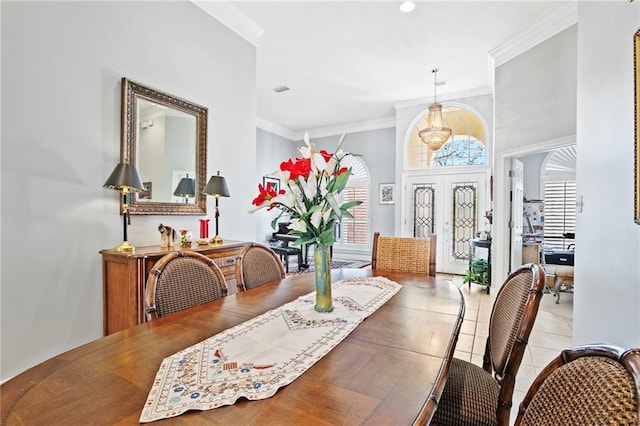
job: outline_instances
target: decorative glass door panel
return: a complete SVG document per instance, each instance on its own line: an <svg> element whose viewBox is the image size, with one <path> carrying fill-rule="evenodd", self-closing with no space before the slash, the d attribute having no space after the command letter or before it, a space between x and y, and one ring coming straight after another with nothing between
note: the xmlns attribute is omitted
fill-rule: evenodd
<svg viewBox="0 0 640 426"><path fill-rule="evenodd" d="M468 261L469 245L469 240L473 238L478 230L477 223L477 182L470 182L466 183L452 183L452 232L453 230L451 252L454 259L459 260Z"/></svg>
<svg viewBox="0 0 640 426"><path fill-rule="evenodd" d="M431 185L422 185L413 185L413 215L414 219L413 224L413 236L421 238L434 233L435 188Z"/></svg>
<svg viewBox="0 0 640 426"><path fill-rule="evenodd" d="M403 235L418 237L424 237L432 233L437 234L437 244L436 267L438 272L457 274L464 274L468 266L469 240L475 237L476 232L485 229L483 214L485 210L487 173L467 173L447 174L440 172L428 172L424 174L406 177L404 210L407 216L404 222Z"/></svg>

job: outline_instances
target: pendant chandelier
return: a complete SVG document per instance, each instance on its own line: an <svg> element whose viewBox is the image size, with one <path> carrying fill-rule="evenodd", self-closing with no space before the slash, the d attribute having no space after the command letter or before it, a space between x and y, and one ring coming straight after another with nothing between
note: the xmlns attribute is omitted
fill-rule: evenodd
<svg viewBox="0 0 640 426"><path fill-rule="evenodd" d="M434 75L434 103L429 106L429 111L427 119L427 127L419 131L418 135L431 151L437 151L442 147L452 134L452 130L446 126L442 114L442 105L437 103L436 98L436 78L438 69L433 69L432 72Z"/></svg>

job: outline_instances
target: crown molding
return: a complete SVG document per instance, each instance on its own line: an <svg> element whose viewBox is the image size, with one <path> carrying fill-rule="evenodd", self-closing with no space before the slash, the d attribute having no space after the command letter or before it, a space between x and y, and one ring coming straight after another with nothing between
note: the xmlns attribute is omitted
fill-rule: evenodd
<svg viewBox="0 0 640 426"><path fill-rule="evenodd" d="M333 126L322 127L308 130L309 136L311 138L317 138L342 134L343 133L347 134L395 127L396 125L396 121L395 117L388 117L344 124ZM296 138L293 140L302 140L305 132L303 131L295 133Z"/></svg>
<svg viewBox="0 0 640 426"><path fill-rule="evenodd" d="M252 44L257 47L259 38L263 35L264 29L259 26L246 15L228 1L219 1L191 0L192 3L207 13Z"/></svg>
<svg viewBox="0 0 640 426"><path fill-rule="evenodd" d="M526 155L536 152L544 152L570 145L576 144L577 138L575 134L536 143L527 144L526 146L519 147L507 150L497 153L497 157L502 159L509 157L514 157Z"/></svg>
<svg viewBox="0 0 640 426"><path fill-rule="evenodd" d="M395 117L387 117L385 118L375 119L358 122L349 123L312 129L307 130L310 138L317 138L338 135L346 132L346 134L359 132L375 130L386 128L391 128L396 126L396 121ZM303 140L305 131L293 131L265 119L257 117L257 127L261 129L293 141L298 141Z"/></svg>
<svg viewBox="0 0 640 426"><path fill-rule="evenodd" d="M571 1L556 12L541 20L532 26L506 42L490 51L489 54L491 64L489 68L495 68L503 64L571 26L577 23L578 17L578 1Z"/></svg>
<svg viewBox="0 0 640 426"><path fill-rule="evenodd" d="M449 101L453 101L473 97L487 95L492 95L493 93L492 89L486 86L461 92L439 95L437 99L439 103ZM416 106L422 106L433 103L435 97L426 97L395 102L393 105L396 110Z"/></svg>
<svg viewBox="0 0 640 426"><path fill-rule="evenodd" d="M261 129L271 133L293 141L298 140L303 138L296 139L297 134L291 130L281 126L277 124L257 116L256 126Z"/></svg>

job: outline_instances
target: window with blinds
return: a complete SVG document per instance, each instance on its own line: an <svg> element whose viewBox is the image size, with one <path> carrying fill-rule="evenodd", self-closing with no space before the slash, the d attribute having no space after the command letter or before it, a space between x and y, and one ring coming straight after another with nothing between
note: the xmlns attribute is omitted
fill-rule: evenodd
<svg viewBox="0 0 640 426"><path fill-rule="evenodd" d="M568 245L574 243L574 239L565 237L565 234L570 233L575 234L576 198L576 181L554 181L552 182L545 182L544 231L543 243L546 247L561 250L566 250Z"/></svg>
<svg viewBox="0 0 640 426"><path fill-rule="evenodd" d="M341 166L346 167L351 167L352 173L345 188L342 192L343 202L358 200L363 202L359 205L348 210L353 216L353 218L344 217L336 233L334 248L368 249L369 243L369 224L368 220L369 216L368 207L369 181L368 172L363 162L360 158L353 156L347 156L341 161Z"/></svg>
<svg viewBox="0 0 640 426"><path fill-rule="evenodd" d="M359 200L363 201L363 203L349 210L354 217L352 218L343 218L340 229L339 244L346 245L367 246L369 233L368 228L368 214L367 195L368 191L366 187L346 187L342 193L344 202Z"/></svg>

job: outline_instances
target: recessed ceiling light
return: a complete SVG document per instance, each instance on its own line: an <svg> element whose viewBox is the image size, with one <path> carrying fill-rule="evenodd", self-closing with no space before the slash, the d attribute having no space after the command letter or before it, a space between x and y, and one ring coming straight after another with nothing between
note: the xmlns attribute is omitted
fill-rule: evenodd
<svg viewBox="0 0 640 426"><path fill-rule="evenodd" d="M412 1L403 1L400 6L400 10L405 13L407 13L413 11L415 8L415 3Z"/></svg>
<svg viewBox="0 0 640 426"><path fill-rule="evenodd" d="M272 89L274 92L279 93L284 92L290 90L290 88L285 85L281 85L283 86L279 86Z"/></svg>

